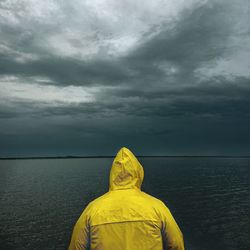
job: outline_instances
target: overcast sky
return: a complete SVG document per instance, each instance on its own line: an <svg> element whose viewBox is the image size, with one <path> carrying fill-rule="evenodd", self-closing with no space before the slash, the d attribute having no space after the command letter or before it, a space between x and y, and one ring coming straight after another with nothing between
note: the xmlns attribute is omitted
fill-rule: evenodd
<svg viewBox="0 0 250 250"><path fill-rule="evenodd" d="M126 146L137 154L152 155L205 155L217 154L240 155L250 155L250 0L70 0L0 0L0 156L71 155L114 155L120 147Z"/></svg>

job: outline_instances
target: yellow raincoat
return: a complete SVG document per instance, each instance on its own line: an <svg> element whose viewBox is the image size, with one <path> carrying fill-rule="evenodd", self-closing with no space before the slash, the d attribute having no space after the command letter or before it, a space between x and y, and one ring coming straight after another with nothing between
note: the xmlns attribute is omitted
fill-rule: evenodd
<svg viewBox="0 0 250 250"><path fill-rule="evenodd" d="M142 166L132 152L123 147L118 153L113 162L110 174L110 184L109 191L100 197L89 203L78 220L74 228L69 249L69 250L78 249L119 250L147 250L152 249L156 250L165 249L173 249L180 250L184 249L183 236L176 222L168 209L163 202L141 191L141 186L144 176L144 172Z"/></svg>

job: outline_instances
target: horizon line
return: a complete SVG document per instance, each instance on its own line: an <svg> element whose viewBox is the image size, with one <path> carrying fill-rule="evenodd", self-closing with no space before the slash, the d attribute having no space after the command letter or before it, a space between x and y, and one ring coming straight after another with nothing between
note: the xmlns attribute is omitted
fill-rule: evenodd
<svg viewBox="0 0 250 250"><path fill-rule="evenodd" d="M0 157L0 160L22 160L29 159L71 159L90 158L115 158L116 155L91 155L87 156L71 155L68 155L64 156L30 156L6 157ZM141 158L178 158L176 157L183 158L207 158L250 158L250 155L135 155L136 157Z"/></svg>

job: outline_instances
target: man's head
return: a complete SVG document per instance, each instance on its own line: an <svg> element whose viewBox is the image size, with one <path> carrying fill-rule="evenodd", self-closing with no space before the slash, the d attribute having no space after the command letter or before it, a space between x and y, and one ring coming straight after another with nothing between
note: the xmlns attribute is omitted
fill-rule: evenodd
<svg viewBox="0 0 250 250"><path fill-rule="evenodd" d="M140 189L143 181L144 176L144 172L143 168L137 159L132 152L128 149L124 147L119 150L119 151L114 159L110 173L110 185L109 190L128 189Z"/></svg>

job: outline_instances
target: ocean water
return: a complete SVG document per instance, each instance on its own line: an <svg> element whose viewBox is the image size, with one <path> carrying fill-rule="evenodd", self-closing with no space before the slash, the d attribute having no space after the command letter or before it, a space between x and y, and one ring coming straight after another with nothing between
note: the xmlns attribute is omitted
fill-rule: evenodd
<svg viewBox="0 0 250 250"><path fill-rule="evenodd" d="M113 159L100 158L98 159L60 159L8 160L0 161L0 249L67 249L74 224L84 208L90 201L108 191L108 181L110 168ZM164 201L170 209L184 234L186 249L194 250L211 249L250 249L250 158L180 158L139 158L145 170L145 178L141 189L146 192Z"/></svg>

